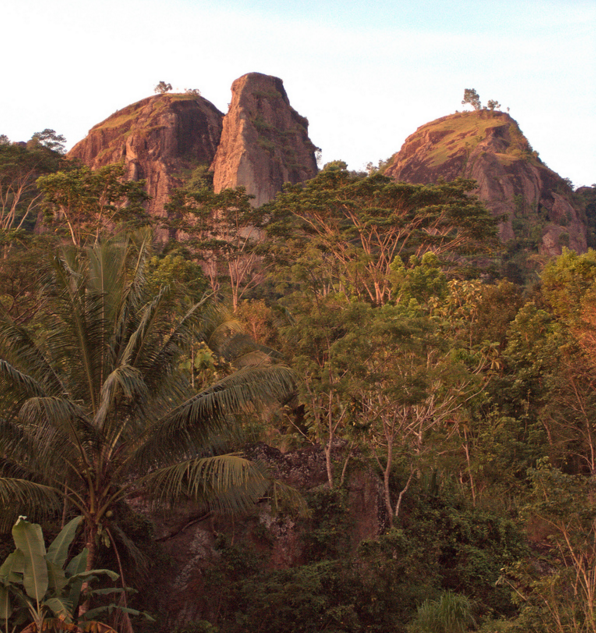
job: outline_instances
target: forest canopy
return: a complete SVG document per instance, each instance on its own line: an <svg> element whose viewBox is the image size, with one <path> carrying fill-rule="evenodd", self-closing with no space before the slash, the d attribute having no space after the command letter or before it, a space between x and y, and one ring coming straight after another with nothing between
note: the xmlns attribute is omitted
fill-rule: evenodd
<svg viewBox="0 0 596 633"><path fill-rule="evenodd" d="M194 503L189 525L211 520L210 555L200 563L201 590L193 596L200 617L192 631L383 632L479 631L596 632L596 551L594 474L596 466L596 253L565 250L524 287L501 274L497 221L473 193L476 183L462 179L430 185L399 184L378 173L356 174L334 162L305 184L287 186L272 202L257 209L242 188L215 193L207 179L192 179L169 196L166 219L146 216L144 182L127 182L120 164L94 171L67 161L51 147L1 143L0 150L0 502L5 531L22 514L40 521L54 537L69 520L82 527L72 546L86 552L88 571L108 561L141 592L130 599L132 607L154 613L159 630L173 628L166 587L179 571L164 553L171 535L152 537L156 509L178 512ZM279 564L279 534L292 534L293 554ZM296 456L304 478L293 478L280 465L287 456ZM364 518L357 507L363 489L377 504ZM0 567L0 599L10 590L8 567ZM311 463L319 464L317 484L305 485ZM100 592L85 597L104 607ZM156 241L156 230L169 236L166 244Z"/></svg>

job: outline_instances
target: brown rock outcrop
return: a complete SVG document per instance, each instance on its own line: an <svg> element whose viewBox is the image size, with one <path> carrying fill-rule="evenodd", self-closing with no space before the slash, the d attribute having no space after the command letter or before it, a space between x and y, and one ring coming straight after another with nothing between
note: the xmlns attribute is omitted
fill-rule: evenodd
<svg viewBox="0 0 596 633"><path fill-rule="evenodd" d="M214 174L214 188L217 193L226 188L244 186L248 193L255 196L254 205L258 206L272 200L286 182L296 184L316 176L317 168L314 152L316 148L308 137L308 121L291 107L281 79L257 73L249 73L236 80L232 86L232 99L229 110L224 119L222 136L212 167Z"/></svg>
<svg viewBox="0 0 596 633"><path fill-rule="evenodd" d="M163 216L165 203L172 188L181 184L181 177L200 165L209 166L214 158L221 135L223 115L213 104L199 96L184 94L165 94L147 98L118 111L101 123L92 128L87 137L73 147L67 156L79 159L94 169L105 165L123 161L129 178L135 180L146 179L148 193L152 198L148 205L148 212L155 216Z"/></svg>
<svg viewBox="0 0 596 633"><path fill-rule="evenodd" d="M130 503L134 510L151 518L160 547L170 565L159 578L158 602L152 607L160 616L163 630L172 630L204 618L217 618L216 605L212 603L213 595L205 586L205 571L218 564L220 555L215 540L224 536L230 541L250 546L264 555L263 564L270 569L285 569L304 562L305 548L304 534L309 528L309 519L273 513L265 499L254 511L240 519L205 512L192 503L178 504L164 512L156 512L140 497ZM375 538L386 529L385 509L382 500L382 485L378 478L366 469L353 468L347 477L347 510L352 520L347 535L354 553L362 540ZM260 443L246 450L246 456L267 465L274 477L305 492L326 488L327 477L324 451L315 446L283 454L275 448ZM342 448L338 446L333 452L341 460Z"/></svg>
<svg viewBox="0 0 596 633"><path fill-rule="evenodd" d="M500 225L500 236L504 242L518 237L532 242L542 255L551 256L559 254L565 245L579 252L586 251L586 227L576 206L572 201L570 188L564 180L540 161L514 119L506 113L483 111L467 112L446 116L422 126L406 139L400 151L392 157L384 173L397 180L414 183L434 183L440 178L452 180L458 177L473 178L478 182L477 194L494 215L506 215L507 219Z"/></svg>

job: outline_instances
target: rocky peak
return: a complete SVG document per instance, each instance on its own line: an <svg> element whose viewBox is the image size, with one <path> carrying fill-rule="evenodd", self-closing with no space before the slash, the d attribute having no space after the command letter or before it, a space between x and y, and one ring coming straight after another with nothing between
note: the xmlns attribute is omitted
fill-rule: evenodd
<svg viewBox="0 0 596 633"><path fill-rule="evenodd" d="M129 178L134 180L147 179L147 193L152 197L148 210L152 215L163 216L165 203L172 188L180 185L184 176L200 165L209 166L214 158L221 135L223 115L212 103L199 96L188 94L164 94L145 99L118 111L91 129L87 137L73 147L67 156L79 159L94 169L110 164L123 161Z"/></svg>
<svg viewBox="0 0 596 633"><path fill-rule="evenodd" d="M222 136L212 167L214 174L214 186L216 193L226 188L244 186L248 193L255 196L254 204L258 206L273 199L285 182L298 183L316 176L317 168L314 152L316 148L308 137L308 121L294 110L291 106L281 79L258 73L248 73L232 83L232 100L227 114L224 119Z"/></svg>
<svg viewBox="0 0 596 633"><path fill-rule="evenodd" d="M521 131L516 121L506 113L481 110L453 114L423 125L407 138L402 147L391 159L384 173L396 180L415 183L434 183L440 178L452 180L458 177L473 178L478 182L477 194L495 215L504 215L508 218L499 226L502 241L521 240L530 248L548 256L558 255L564 245L581 252L586 250L586 229L567 183L541 161Z"/></svg>

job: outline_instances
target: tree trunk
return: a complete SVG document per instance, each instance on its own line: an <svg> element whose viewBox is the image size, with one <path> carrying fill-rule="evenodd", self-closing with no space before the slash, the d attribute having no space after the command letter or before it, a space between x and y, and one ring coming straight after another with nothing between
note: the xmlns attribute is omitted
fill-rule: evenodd
<svg viewBox="0 0 596 633"><path fill-rule="evenodd" d="M389 518L389 522L391 529L393 526L393 507L391 502L390 485L390 475L392 466L393 448L393 442L392 437L389 437L387 447L387 462L384 471L384 488L385 504Z"/></svg>
<svg viewBox="0 0 596 633"><path fill-rule="evenodd" d="M97 551L95 539L97 534L97 526L94 525L88 528L86 542L85 546L88 551L87 561L85 571L88 572L95 568L94 567ZM90 601L87 597L80 605L78 611L78 618L82 617L90 608ZM86 580L82 585L81 590L81 596L84 596L88 589L89 584Z"/></svg>
<svg viewBox="0 0 596 633"><path fill-rule="evenodd" d="M334 488L333 472L332 468L331 451L332 450L331 443L331 437L330 440L325 446L324 453L325 451L326 466L328 481L330 489Z"/></svg>

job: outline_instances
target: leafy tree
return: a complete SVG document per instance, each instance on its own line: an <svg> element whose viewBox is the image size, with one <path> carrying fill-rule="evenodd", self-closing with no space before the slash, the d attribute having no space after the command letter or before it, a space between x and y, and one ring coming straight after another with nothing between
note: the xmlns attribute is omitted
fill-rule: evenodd
<svg viewBox="0 0 596 633"><path fill-rule="evenodd" d="M258 248L263 236L264 215L262 211L251 206L250 198L243 188L227 189L215 194L209 187L203 186L197 190L179 189L173 193L166 207L171 228L182 232L182 242L201 263L212 288L216 293L223 286L229 286L234 312L246 293L263 279L263 268Z"/></svg>
<svg viewBox="0 0 596 633"><path fill-rule="evenodd" d="M303 408L307 436L324 446L329 486L337 485L332 455L338 439L348 442L348 449L357 444L361 455L371 460L381 474L387 515L390 522L398 515L403 497L428 450L427 439L430 432L439 429L447 419L453 425L465 401L470 401L478 391L482 391L483 379L479 374L486 363L480 353L467 363L446 354L434 321L417 309L414 303L373 307L368 303L349 300L342 294L314 295L305 292L292 298L292 323L282 329L286 344L286 351L298 376L298 401ZM406 473L400 494L395 494L396 470Z"/></svg>
<svg viewBox="0 0 596 633"><path fill-rule="evenodd" d="M172 90L172 85L163 81L160 81L155 88L155 93L162 94L164 94Z"/></svg>
<svg viewBox="0 0 596 633"><path fill-rule="evenodd" d="M54 282L45 289L51 299L44 311L44 330L29 330L4 317L0 323L0 402L3 415L0 425L0 501L4 522L14 515L55 508L58 502L83 514L88 551L87 570L93 567L99 542L115 542L112 508L140 490L161 504L192 498L213 509L234 510L245 507L265 492L269 482L261 469L238 454L221 455L224 431L232 426L233 416L276 401L293 389L290 370L269 362L250 364L198 392L191 390L189 373L181 366L181 351L192 337L200 338L203 327L201 313L205 300L190 307L184 317L173 320L168 287L163 287L156 296L147 295L145 274L151 236L147 233L99 243L90 251L65 250L54 258Z"/></svg>
<svg viewBox="0 0 596 633"><path fill-rule="evenodd" d="M487 108L491 111L498 110L502 107L500 103L498 101L494 100L489 100L487 104Z"/></svg>
<svg viewBox="0 0 596 633"><path fill-rule="evenodd" d="M13 244L13 241L20 237L24 237L23 229L32 227L42 203L43 196L36 183L37 179L41 176L57 170L60 163L60 155L42 146L28 148L15 144L0 144L0 241L5 259Z"/></svg>
<svg viewBox="0 0 596 633"><path fill-rule="evenodd" d="M65 149L66 138L62 135L57 134L54 129L43 129L43 131L34 133L29 143L34 146L39 145L56 152L60 154L64 154L66 150Z"/></svg>
<svg viewBox="0 0 596 633"><path fill-rule="evenodd" d="M456 263L462 256L496 247L496 222L477 198L469 194L476 186L475 181L463 180L426 186L395 182L379 174L362 178L351 174L341 165L331 165L305 184L288 187L267 210L271 215L271 221L266 230L273 243L272 251L278 265L297 273L302 270L302 283L308 283L320 293L335 291L345 292L380 305L391 299L391 267L397 256L408 262L410 255L422 256L427 250Z"/></svg>
<svg viewBox="0 0 596 633"><path fill-rule="evenodd" d="M346 390L351 368L339 365L336 358L336 345L347 332L351 325L356 328L368 316L369 308L366 304L350 304L343 295L330 294L313 299L312 295L305 293L295 302L291 322L283 331L286 342L286 355L292 358L292 365L300 379L298 383L298 401L305 410L306 435L311 441L322 444L324 448L328 482L331 489L335 486L332 452L338 437L345 438L351 415L351 403Z"/></svg>
<svg viewBox="0 0 596 633"><path fill-rule="evenodd" d="M481 109L481 104L479 96L475 89L464 89L464 97L462 101L462 105L470 104L476 112Z"/></svg>
<svg viewBox="0 0 596 633"><path fill-rule="evenodd" d="M594 633L596 629L596 512L594 483L591 478L564 474L545 461L530 472L532 491L524 512L530 530L542 536L539 566L535 561L521 562L508 568L500 581L514 586L521 612L517 624L518 630L557 631L569 631L573 633Z"/></svg>
<svg viewBox="0 0 596 633"><path fill-rule="evenodd" d="M554 464L576 473L593 473L596 469L596 402L593 389L596 385L596 364L594 360L594 306L596 302L596 254L591 250L581 255L565 250L561 256L547 265L542 275L542 293L546 308L550 308L551 319L557 322L558 337L550 336L551 344L555 349L550 355L548 370L540 373L543 396L539 416L549 436L549 456Z"/></svg>
<svg viewBox="0 0 596 633"><path fill-rule="evenodd" d="M579 254L564 247L561 255L547 264L541 276L543 294L547 303L559 318L568 325L572 325L577 319L582 307L582 302L587 292L596 287L596 251L589 249L585 254Z"/></svg>
<svg viewBox="0 0 596 633"><path fill-rule="evenodd" d="M0 313L5 313L17 323L22 324L29 322L38 314L45 302L45 298L41 289L47 281L50 269L49 260L49 252L56 247L56 241L47 235L37 235L21 234L18 238L13 235L7 245L7 257L0 259Z"/></svg>
<svg viewBox="0 0 596 633"><path fill-rule="evenodd" d="M386 305L380 308L370 309L361 323L367 323L365 332L359 324L349 330L334 346L335 365L345 370L348 377L345 385L346 399L353 411L352 423L361 428L360 450L371 458L382 474L385 505L390 525L399 514L403 499L414 477L423 467L424 459L432 449L428 441L430 433L435 434L435 448L440 429L448 422L450 426L456 426L463 407L483 390L483 380L477 376L484 363L476 361L476 367L469 368L456 354L448 355L433 321L419 312L399 306ZM399 494L395 493L397 470L405 475Z"/></svg>
<svg viewBox="0 0 596 633"><path fill-rule="evenodd" d="M61 171L38 179L37 183L44 195L44 201L48 205L50 220L58 229L67 232L73 244L78 247L93 243L98 243L102 230L111 229L118 224L136 227L147 223L147 215L142 206L149 198L145 190L145 181L130 181L124 179L124 166L117 163L93 170L86 166L66 171Z"/></svg>

